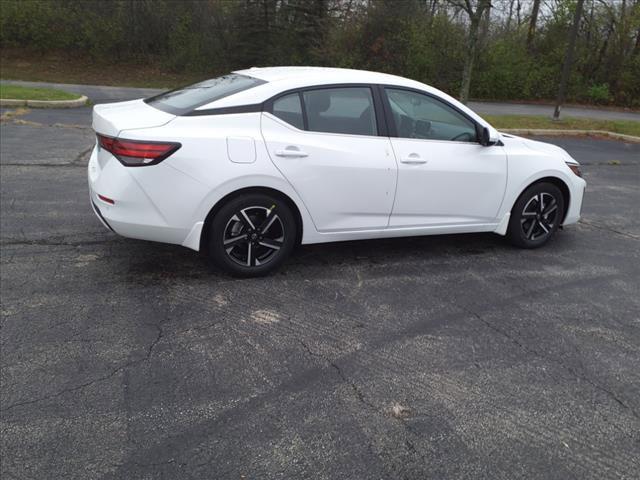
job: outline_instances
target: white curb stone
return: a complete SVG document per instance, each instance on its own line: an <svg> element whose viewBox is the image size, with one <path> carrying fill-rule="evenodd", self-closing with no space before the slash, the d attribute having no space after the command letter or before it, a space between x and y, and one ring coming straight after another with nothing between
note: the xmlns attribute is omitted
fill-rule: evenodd
<svg viewBox="0 0 640 480"><path fill-rule="evenodd" d="M633 143L640 143L640 137L601 130L573 130L551 129L499 129L500 131L508 134L521 135L560 136L603 136L622 141Z"/></svg>
<svg viewBox="0 0 640 480"><path fill-rule="evenodd" d="M71 108L80 107L86 105L88 98L83 95L77 99L71 100L50 101L38 100L28 100L6 99L0 99L0 106L5 107L16 107L25 106L35 108Z"/></svg>

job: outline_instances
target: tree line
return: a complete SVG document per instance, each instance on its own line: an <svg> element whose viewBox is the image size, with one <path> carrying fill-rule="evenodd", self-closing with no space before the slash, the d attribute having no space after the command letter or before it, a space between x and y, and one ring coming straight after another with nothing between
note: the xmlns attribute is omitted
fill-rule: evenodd
<svg viewBox="0 0 640 480"><path fill-rule="evenodd" d="M249 66L286 65L322 65L375 70L397 74L422 81L463 99L529 100L555 99L574 22L575 36L571 73L564 96L570 101L640 107L640 0L1 0L0 5L0 47L22 47L33 52L64 51L71 55L86 55L102 62L132 61L158 64L170 71L214 75ZM577 4L581 3L577 24L574 20Z"/></svg>

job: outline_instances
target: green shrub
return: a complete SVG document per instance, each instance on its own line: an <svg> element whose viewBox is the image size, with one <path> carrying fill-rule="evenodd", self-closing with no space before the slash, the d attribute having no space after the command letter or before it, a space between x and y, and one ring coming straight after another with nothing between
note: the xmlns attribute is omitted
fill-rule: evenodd
<svg viewBox="0 0 640 480"><path fill-rule="evenodd" d="M605 104L610 102L611 96L609 90L609 85L605 83L606 84L601 84L593 85L588 89L587 93L588 99L594 103L599 104Z"/></svg>

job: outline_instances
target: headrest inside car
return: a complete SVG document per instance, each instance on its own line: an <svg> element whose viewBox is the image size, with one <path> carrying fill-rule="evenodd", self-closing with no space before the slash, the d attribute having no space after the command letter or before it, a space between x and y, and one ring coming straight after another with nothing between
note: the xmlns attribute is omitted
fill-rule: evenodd
<svg viewBox="0 0 640 480"><path fill-rule="evenodd" d="M321 113L326 111L329 109L331 102L329 92L320 90L318 91L310 92L305 99L307 110L311 113Z"/></svg>

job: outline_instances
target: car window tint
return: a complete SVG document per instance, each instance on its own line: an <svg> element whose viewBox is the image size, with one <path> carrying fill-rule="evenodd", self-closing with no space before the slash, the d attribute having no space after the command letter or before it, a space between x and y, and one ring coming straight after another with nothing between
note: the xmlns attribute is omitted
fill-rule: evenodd
<svg viewBox="0 0 640 480"><path fill-rule="evenodd" d="M397 132L399 137L438 140L462 141L477 142L477 135L474 123L449 105L431 96L407 90L386 88Z"/></svg>
<svg viewBox="0 0 640 480"><path fill-rule="evenodd" d="M301 103L299 93L294 93L279 98L273 102L273 115L294 126L302 130L304 129L304 124Z"/></svg>
<svg viewBox="0 0 640 480"><path fill-rule="evenodd" d="M336 88L311 90L303 92L308 124L308 130L322 132L361 135L377 135L377 131L372 93L368 87L347 87L345 88Z"/></svg>
<svg viewBox="0 0 640 480"><path fill-rule="evenodd" d="M165 92L150 98L145 99L146 103L163 111L177 115L181 115L191 111L198 107L214 101L265 83L265 81L244 75L234 74L227 75L197 83L192 85Z"/></svg>

